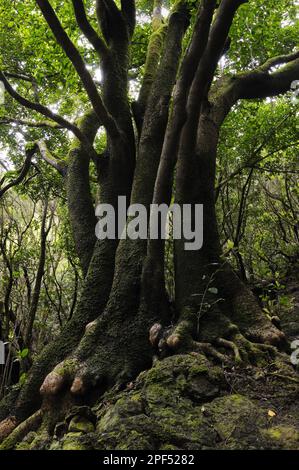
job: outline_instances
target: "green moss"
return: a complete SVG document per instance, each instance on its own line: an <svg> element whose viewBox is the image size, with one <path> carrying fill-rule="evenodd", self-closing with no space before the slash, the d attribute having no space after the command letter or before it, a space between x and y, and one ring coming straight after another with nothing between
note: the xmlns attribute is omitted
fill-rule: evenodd
<svg viewBox="0 0 299 470"><path fill-rule="evenodd" d="M51 443L49 451L50 450L62 450L62 446L61 442L55 439Z"/></svg>
<svg viewBox="0 0 299 470"><path fill-rule="evenodd" d="M198 449L215 444L218 435L203 415L200 406L196 406L193 400L195 396L200 400L204 398L207 399L219 393L219 387L213 383L216 378L222 377L219 368L209 365L208 361L201 355L176 355L157 362L151 370L141 374L137 380L138 386L138 392L123 392L122 396L99 419L99 423L97 427L97 437L100 448L111 449L132 449L142 442L147 447L137 447L147 449L160 447L152 447L154 443L172 445L177 448L177 441Z"/></svg>
<svg viewBox="0 0 299 470"><path fill-rule="evenodd" d="M55 368L55 372L60 375L67 377L67 376L71 376L75 369L77 364L75 360L73 359L67 359L64 361Z"/></svg>
<svg viewBox="0 0 299 470"><path fill-rule="evenodd" d="M81 442L80 443L80 438L83 434L80 432L71 432L67 434L66 434L64 439L63 441L62 450L87 450L86 446Z"/></svg>
<svg viewBox="0 0 299 470"><path fill-rule="evenodd" d="M95 429L94 425L90 421L83 417L79 416L74 416L71 420L69 426L69 431L72 432L78 432L89 433L94 431Z"/></svg>
<svg viewBox="0 0 299 470"><path fill-rule="evenodd" d="M26 152L33 151L36 147L36 142L27 142L25 146L25 150Z"/></svg>
<svg viewBox="0 0 299 470"><path fill-rule="evenodd" d="M210 423L214 426L217 431L222 443L220 447L237 449L244 448L250 448L251 446L259 446L259 440L260 430L267 422L266 414L251 401L247 397L237 394L233 395L217 398L210 403L205 405L205 409L204 413L207 417Z"/></svg>
<svg viewBox="0 0 299 470"><path fill-rule="evenodd" d="M51 440L51 438L46 429L42 429L37 432L35 437L32 441L30 445L30 449L33 450L39 450L46 449L50 446Z"/></svg>
<svg viewBox="0 0 299 470"><path fill-rule="evenodd" d="M222 369L212 364L203 355L181 354L158 361L151 370L141 373L130 390L119 391L111 390L92 408L85 406L74 406L61 425L64 431L64 424L68 430L67 434L59 433L49 442L48 436L39 429L37 433L29 433L17 447L19 449L37 448L73 450L93 449L106 450L134 450L138 449L153 450L173 450L182 449L186 450L207 449L299 449L298 430L291 425L279 425L278 417L273 421L269 421L267 413L268 408L262 408L260 404L241 394L228 395ZM271 376L271 385L281 388L281 381ZM248 371L239 369L237 374L247 376ZM240 389L246 391L246 387L236 386ZM269 427L273 422L276 426Z"/></svg>
<svg viewBox="0 0 299 470"><path fill-rule="evenodd" d="M179 448L173 445L169 444L163 444L160 448L159 450L164 450L169 451L176 450L180 450Z"/></svg>
<svg viewBox="0 0 299 470"><path fill-rule="evenodd" d="M262 433L268 442L268 447L275 448L290 450L295 450L299 448L299 434L298 429L292 426L281 425L279 426L275 426L269 429L262 430ZM269 444L270 439L270 446Z"/></svg>
<svg viewBox="0 0 299 470"><path fill-rule="evenodd" d="M22 442L20 443L15 446L15 450L30 450L31 448L29 443L27 442Z"/></svg>
<svg viewBox="0 0 299 470"><path fill-rule="evenodd" d="M280 439L282 434L280 429L278 428L273 428L268 430L267 429L266 433L266 435L267 433L269 437L276 439Z"/></svg>

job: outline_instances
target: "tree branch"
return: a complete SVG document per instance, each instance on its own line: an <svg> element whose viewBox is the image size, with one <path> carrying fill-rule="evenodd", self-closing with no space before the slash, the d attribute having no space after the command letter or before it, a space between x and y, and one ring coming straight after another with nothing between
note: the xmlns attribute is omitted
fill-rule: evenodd
<svg viewBox="0 0 299 470"><path fill-rule="evenodd" d="M79 128L62 117L53 112L48 108L38 103L33 102L20 95L10 84L6 78L3 72L0 71L0 79L4 84L6 90L18 103L27 108L35 111L50 119L55 122L60 126L69 130L72 131L75 136L80 140L86 141Z"/></svg>
<svg viewBox="0 0 299 470"><path fill-rule="evenodd" d="M121 7L124 18L125 17L128 27L130 36L132 36L133 35L136 23L136 9L135 0L121 0Z"/></svg>
<svg viewBox="0 0 299 470"><path fill-rule="evenodd" d="M159 166L156 179L153 200L154 204L170 203L173 185L173 175L176 162L181 132L184 124L187 118L186 108L188 93L201 58L206 46L214 11L216 4L216 0L203 0L198 9L196 21L190 43L182 64L174 95L172 112L167 125ZM148 256L153 259L160 259L160 263L164 264L164 241L160 239L158 240L150 240L148 243Z"/></svg>
<svg viewBox="0 0 299 470"><path fill-rule="evenodd" d="M57 158L54 157L47 147L46 143L42 140L40 140L35 142L31 143L25 151L26 157L23 165L19 172L18 176L4 187L0 189L0 198L10 189L15 186L19 184L24 180L28 173L32 162L32 158L38 150L43 160L55 169L56 169L61 176L65 178L67 171L67 164L63 162L59 162ZM5 174L4 177L1 181L0 184L5 180Z"/></svg>
<svg viewBox="0 0 299 470"><path fill-rule="evenodd" d="M28 173L30 168L32 158L35 153L37 149L37 148L36 144L28 149L26 149L26 157L23 165L17 177L5 186L2 188L0 188L0 198L10 189L15 186L16 186L22 182Z"/></svg>
<svg viewBox="0 0 299 470"><path fill-rule="evenodd" d="M206 46L214 11L216 4L216 0L203 0L199 8L195 25L191 41L185 56L183 60L173 99L173 109L168 124L166 132L156 181L153 202L159 204L164 202L169 203L171 197L172 187L172 179L174 166L175 166L181 131L184 124L187 118L186 107L188 92L193 80L196 70Z"/></svg>
<svg viewBox="0 0 299 470"><path fill-rule="evenodd" d="M6 118L0 120L0 124L5 125L13 123L14 124L28 126L28 127L41 128L61 129L64 127L56 123L49 121L43 121L37 122L31 121L15 118L10 117L6 117Z"/></svg>
<svg viewBox="0 0 299 470"><path fill-rule="evenodd" d="M214 74L228 39L228 35L235 15L239 7L243 4L248 2L248 0L222 0L222 1L217 11L216 17L211 29L207 45L200 62L190 91L189 100L189 111L193 108L195 109L198 116L191 118L198 122L198 118L200 111L200 105L205 97L208 93L214 76Z"/></svg>
<svg viewBox="0 0 299 470"><path fill-rule="evenodd" d="M96 11L99 25L106 41L109 44L118 39L126 41L128 40L127 28L122 13L118 8L113 0L96 0Z"/></svg>
<svg viewBox="0 0 299 470"><path fill-rule="evenodd" d="M144 191L145 205L152 202L152 199L166 128L168 120L169 106L179 66L182 48L182 43L184 35L189 25L190 17L190 13L189 6L185 0L176 2L170 15L168 27L163 51L160 62L153 85L152 85L144 117L144 121L140 138L139 155L136 172L140 170L144 176L143 180L139 174L140 181L145 181ZM148 156L149 148L151 153L151 159L148 161Z"/></svg>
<svg viewBox="0 0 299 470"><path fill-rule="evenodd" d="M108 53L108 49L105 43L91 25L87 18L84 6L83 0L72 0L74 10L76 18L77 23L79 27L85 36L93 46L100 56L104 56Z"/></svg>
<svg viewBox="0 0 299 470"><path fill-rule="evenodd" d="M271 74L262 70L262 72L258 69L248 73L240 75L236 77L237 85L239 89L239 99L255 99L276 96L285 93L291 89L291 86L294 81L299 79L299 57L294 60L290 61L283 67Z"/></svg>
<svg viewBox="0 0 299 470"><path fill-rule="evenodd" d="M220 126L234 104L240 99L259 99L276 96L283 94L291 90L291 86L293 82L299 79L299 58L291 60L292 56L297 58L297 54L276 57L267 61L267 68L269 68L269 64L282 60L286 61L286 65L275 72L271 73L260 68L231 77L222 77L213 87L210 93L209 99L213 106L213 118L216 124Z"/></svg>
<svg viewBox="0 0 299 470"><path fill-rule="evenodd" d="M153 31L149 39L145 64L145 70L137 102L132 105L137 126L140 131L148 98L150 93L153 82L154 82L159 64L161 53L166 32L167 24L163 24L162 19L162 14L161 10L162 2L161 0L155 0L152 17L152 29Z"/></svg>
<svg viewBox="0 0 299 470"><path fill-rule="evenodd" d="M279 65L288 63L293 61L299 58L299 50L296 51L290 54L277 56L269 59L257 69L261 70L259 71L267 72L272 68Z"/></svg>
<svg viewBox="0 0 299 470"><path fill-rule="evenodd" d="M67 164L58 161L49 150L46 144L43 140L40 140L36 142L36 144L39 150L41 156L44 161L50 165L55 169L56 169L61 176L66 176L67 170Z"/></svg>
<svg viewBox="0 0 299 470"><path fill-rule="evenodd" d="M99 94L96 86L90 74L87 69L83 60L79 52L63 28L57 16L48 0L36 0L36 1L57 42L62 48L73 65L79 76L83 84L95 112L110 136L112 138L119 138L120 133L116 123L105 107Z"/></svg>
<svg viewBox="0 0 299 470"><path fill-rule="evenodd" d="M31 83L33 88L35 100L37 102L39 102L39 97L38 86L37 82L34 77L30 75L26 75L21 73L9 72L5 72L6 77L11 78L13 78Z"/></svg>

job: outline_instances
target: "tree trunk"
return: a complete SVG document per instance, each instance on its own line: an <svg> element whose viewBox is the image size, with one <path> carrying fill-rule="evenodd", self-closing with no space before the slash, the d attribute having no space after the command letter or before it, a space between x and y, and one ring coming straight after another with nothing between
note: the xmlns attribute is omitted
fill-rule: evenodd
<svg viewBox="0 0 299 470"><path fill-rule="evenodd" d="M175 266L176 304L179 314L183 313L186 307L196 312L197 334L200 340L212 342L223 336L230 335L232 324L237 326L242 334L256 342L275 344L280 344L283 340L283 334L275 328L262 312L253 294L240 279L222 256L218 231L215 206L215 181L217 150L219 135L219 122L223 122L225 114L221 114L208 106L202 111L197 134L196 152L187 159L179 157L177 170L176 189L176 200L181 206L185 203L203 204L203 245L200 250L190 251L184 249L185 238L175 241Z"/></svg>
<svg viewBox="0 0 299 470"><path fill-rule="evenodd" d="M46 201L44 206L42 220L40 235L40 253L38 267L36 275L35 283L31 300L30 305L24 338L25 346L31 348L32 335L33 327L35 319L39 301L42 281L43 278L46 259L46 246L47 236L49 232L51 225L51 221L49 224L49 228L46 227L46 223L48 207L48 201Z"/></svg>

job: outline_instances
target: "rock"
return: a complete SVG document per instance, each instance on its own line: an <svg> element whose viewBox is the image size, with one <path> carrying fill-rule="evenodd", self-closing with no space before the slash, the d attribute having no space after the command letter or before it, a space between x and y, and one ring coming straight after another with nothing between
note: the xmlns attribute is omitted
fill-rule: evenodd
<svg viewBox="0 0 299 470"><path fill-rule="evenodd" d="M91 422L95 425L97 420L97 416L96 415L89 406L74 406L66 417L65 420L68 424L74 416L80 416L87 419L87 420Z"/></svg>
<svg viewBox="0 0 299 470"><path fill-rule="evenodd" d="M99 448L116 449L154 449L157 442L159 443L159 448L199 449L212 446L218 438L217 433L210 425L202 413L199 404L210 400L219 394L221 389L225 387L223 373L219 367L211 365L203 355L176 355L156 363L152 369L142 375L137 379L138 389L130 392L126 392L102 415L97 427L97 432Z"/></svg>
<svg viewBox="0 0 299 470"><path fill-rule="evenodd" d="M217 398L205 406L204 414L219 436L219 441L218 448L233 449L256 449L263 448L264 441L260 435L260 429L267 425L267 418L266 413L246 397L236 394L223 397Z"/></svg>
<svg viewBox="0 0 299 470"><path fill-rule="evenodd" d="M81 416L74 416L71 420L68 428L69 432L75 432L90 433L94 431L95 429L94 424L85 418Z"/></svg>
<svg viewBox="0 0 299 470"><path fill-rule="evenodd" d="M81 450L85 449L114 450L166 450L236 449L299 449L299 413L297 404L299 396L298 376L291 365L288 356L280 353L268 368L249 366L245 368L229 367L221 368L213 364L202 355L193 353L176 355L157 361L151 369L141 373L131 385L123 391L112 389L102 396L92 409L87 406L76 406L56 428L56 434L50 439L40 431L27 436L17 447L21 449L43 448L55 450ZM269 414L269 410L275 410L274 414Z"/></svg>
<svg viewBox="0 0 299 470"><path fill-rule="evenodd" d="M80 436L82 436L82 432L71 432L67 434L66 434L63 441L62 450L86 450L86 447L80 441Z"/></svg>
<svg viewBox="0 0 299 470"><path fill-rule="evenodd" d="M267 447L273 449L298 450L299 446L299 433L297 429L292 426L287 426L281 425L279 426L273 426L272 428L263 430L262 432L264 436L268 442Z"/></svg>

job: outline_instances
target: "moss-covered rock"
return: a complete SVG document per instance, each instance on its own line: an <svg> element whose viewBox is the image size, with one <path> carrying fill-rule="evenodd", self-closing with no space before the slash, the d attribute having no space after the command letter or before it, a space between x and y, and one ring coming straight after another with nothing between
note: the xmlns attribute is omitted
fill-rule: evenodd
<svg viewBox="0 0 299 470"><path fill-rule="evenodd" d="M299 412L296 404L299 397L299 390L296 373L289 364L287 356L281 355L266 368L254 367L238 368L234 366L221 368L211 363L202 354L182 354L169 357L157 362L150 370L142 372L126 390L110 390L91 408L87 406L74 406L55 428L54 434L49 443L49 435L41 429L28 434L16 448L20 449L81 450L93 449L108 450L166 450L235 449L299 449ZM275 414L269 414L269 410L276 410Z"/></svg>
<svg viewBox="0 0 299 470"><path fill-rule="evenodd" d="M195 449L212 446L217 438L217 433L209 424L203 415L199 405L217 396L225 386L223 374L220 368L213 366L201 355L177 355L160 361L149 371L140 375L136 382L136 387L132 391L123 393L118 399L101 417L97 426L98 443L100 448L116 449L152 449L166 447Z"/></svg>
<svg viewBox="0 0 299 470"><path fill-rule="evenodd" d="M95 429L93 423L81 416L74 416L71 420L68 428L69 432L78 432L89 433L94 431Z"/></svg>
<svg viewBox="0 0 299 470"><path fill-rule="evenodd" d="M207 419L217 432L219 439L219 443L216 447L230 449L240 449L244 448L248 449L263 448L263 441L259 431L262 427L267 425L267 417L266 412L261 409L250 400L242 395L235 394L215 399L212 402L204 406L203 412Z"/></svg>
<svg viewBox="0 0 299 470"><path fill-rule="evenodd" d="M279 428L279 439L275 421L270 421L268 413L267 398L264 403L242 394L242 381L239 393L227 394L228 377L221 368L213 365L203 356L198 354L173 356L156 363L152 369L141 374L135 382L133 389L118 394L114 399L110 396L106 404L97 409L98 419L96 435L96 447L102 449L182 449L186 450L207 449L257 449L272 448L299 448L295 431L291 433L290 428ZM281 385L273 375L269 375L268 389L262 381L256 385L260 389L266 394L281 389ZM253 368L236 371L236 375L243 377L244 384L247 379L253 390L252 381L257 369ZM248 392L244 386L243 392ZM234 368L230 373L235 374Z"/></svg>
<svg viewBox="0 0 299 470"><path fill-rule="evenodd" d="M89 443L88 439L85 439L83 433L81 432L68 432L64 437L62 443L62 450L88 450L92 448L90 444Z"/></svg>
<svg viewBox="0 0 299 470"><path fill-rule="evenodd" d="M293 426L289 426L281 425L279 426L274 426L269 429L262 430L262 433L267 442L266 446L269 448L273 448L289 450L299 450L299 431Z"/></svg>

